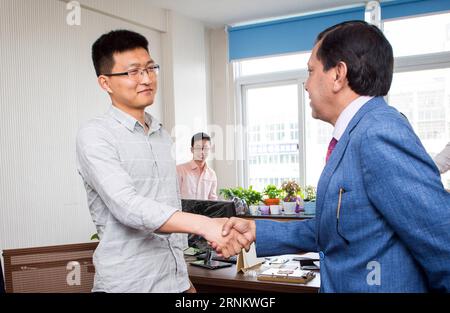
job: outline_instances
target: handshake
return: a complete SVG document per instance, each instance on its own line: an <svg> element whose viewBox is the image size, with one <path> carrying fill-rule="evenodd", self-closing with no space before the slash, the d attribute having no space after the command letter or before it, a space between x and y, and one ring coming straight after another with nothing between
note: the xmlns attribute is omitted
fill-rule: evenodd
<svg viewBox="0 0 450 313"><path fill-rule="evenodd" d="M234 217L229 218L216 218L210 219L210 223L207 223L204 228L201 235L205 238L214 250L220 255L226 258L239 254L242 249L249 250L251 244L256 240L256 225L254 221Z"/></svg>

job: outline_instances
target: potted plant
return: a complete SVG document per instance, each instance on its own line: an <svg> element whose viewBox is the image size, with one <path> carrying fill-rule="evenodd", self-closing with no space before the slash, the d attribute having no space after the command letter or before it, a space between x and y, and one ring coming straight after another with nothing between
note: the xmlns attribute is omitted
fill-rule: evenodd
<svg viewBox="0 0 450 313"><path fill-rule="evenodd" d="M298 183L293 180L289 180L282 183L281 188L283 192L283 205L285 214L294 214L299 212L303 209L302 188L298 184Z"/></svg>
<svg viewBox="0 0 450 313"><path fill-rule="evenodd" d="M258 209L256 206L262 201L262 197L261 193L255 190L251 185L248 189L242 188L244 187L228 188L220 189L219 193L226 199L236 201L238 198L237 206L247 206L251 212L257 213ZM251 208L249 207L254 206Z"/></svg>
<svg viewBox="0 0 450 313"><path fill-rule="evenodd" d="M316 206L315 204L316 196L316 189L314 186L308 185L305 189L305 201L304 208L305 214L315 214L315 210Z"/></svg>
<svg viewBox="0 0 450 313"><path fill-rule="evenodd" d="M269 206L272 205L277 205L281 202L280 201L281 190L276 187L275 185L271 184L270 184L266 186L263 192L263 196L264 194L267 198L264 201L265 204Z"/></svg>
<svg viewBox="0 0 450 313"><path fill-rule="evenodd" d="M315 201L316 199L316 188L313 186L310 185L306 186L304 194L304 201Z"/></svg>
<svg viewBox="0 0 450 313"><path fill-rule="evenodd" d="M235 197L242 199L243 199L244 193L244 188L240 187L235 187L237 188L224 188L219 190L219 194L223 196L225 200L231 200Z"/></svg>
<svg viewBox="0 0 450 313"><path fill-rule="evenodd" d="M243 215L247 213L248 209L245 199L245 189L239 186L239 187L234 188L230 188L220 189L219 192L222 196L223 195L226 200L231 200L234 202L237 216L238 215Z"/></svg>
<svg viewBox="0 0 450 313"><path fill-rule="evenodd" d="M257 215L259 211L259 207L258 206L262 200L262 195L259 191L254 190L252 186L248 186L250 187L244 191L244 197L246 202L249 207L250 214L253 215Z"/></svg>

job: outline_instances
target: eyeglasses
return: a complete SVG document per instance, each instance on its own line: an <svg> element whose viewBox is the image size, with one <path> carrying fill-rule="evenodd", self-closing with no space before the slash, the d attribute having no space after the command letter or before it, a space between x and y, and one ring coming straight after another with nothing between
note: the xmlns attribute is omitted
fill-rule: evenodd
<svg viewBox="0 0 450 313"><path fill-rule="evenodd" d="M152 64L145 68L140 68L132 69L126 72L115 73L103 74L101 75L110 76L121 76L128 75L128 77L132 80L136 82L140 82L144 76L144 72L146 72L149 77L151 73L152 74L157 75L159 71L160 67L158 64Z"/></svg>
<svg viewBox="0 0 450 313"><path fill-rule="evenodd" d="M210 147L194 147L192 148L196 151L204 151L206 152L210 150Z"/></svg>

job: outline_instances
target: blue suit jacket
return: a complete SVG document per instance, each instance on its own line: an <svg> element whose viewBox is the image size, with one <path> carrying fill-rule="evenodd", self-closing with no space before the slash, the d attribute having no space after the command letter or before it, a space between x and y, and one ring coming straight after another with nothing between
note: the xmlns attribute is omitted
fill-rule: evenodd
<svg viewBox="0 0 450 313"><path fill-rule="evenodd" d="M321 258L321 292L401 292L450 291L450 194L446 192L441 182L438 170L408 122L396 109L387 105L382 98L378 97L371 100L362 107L353 118L335 148L321 175L318 185L316 209L316 218L308 221L288 222L256 221L256 244L258 256L294 253L300 251L318 251ZM339 224L337 222L337 211L340 187L344 189L341 200Z"/></svg>

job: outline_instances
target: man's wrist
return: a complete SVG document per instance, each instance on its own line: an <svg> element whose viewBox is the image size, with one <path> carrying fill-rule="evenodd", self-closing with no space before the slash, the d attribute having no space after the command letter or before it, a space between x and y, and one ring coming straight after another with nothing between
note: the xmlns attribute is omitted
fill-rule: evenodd
<svg viewBox="0 0 450 313"><path fill-rule="evenodd" d="M198 235L205 238L206 236L208 225L211 221L211 218L201 215L196 215L197 218L195 223L195 227L194 234Z"/></svg>
<svg viewBox="0 0 450 313"><path fill-rule="evenodd" d="M250 220L250 227L251 233L254 239L256 240L256 224L255 220Z"/></svg>

